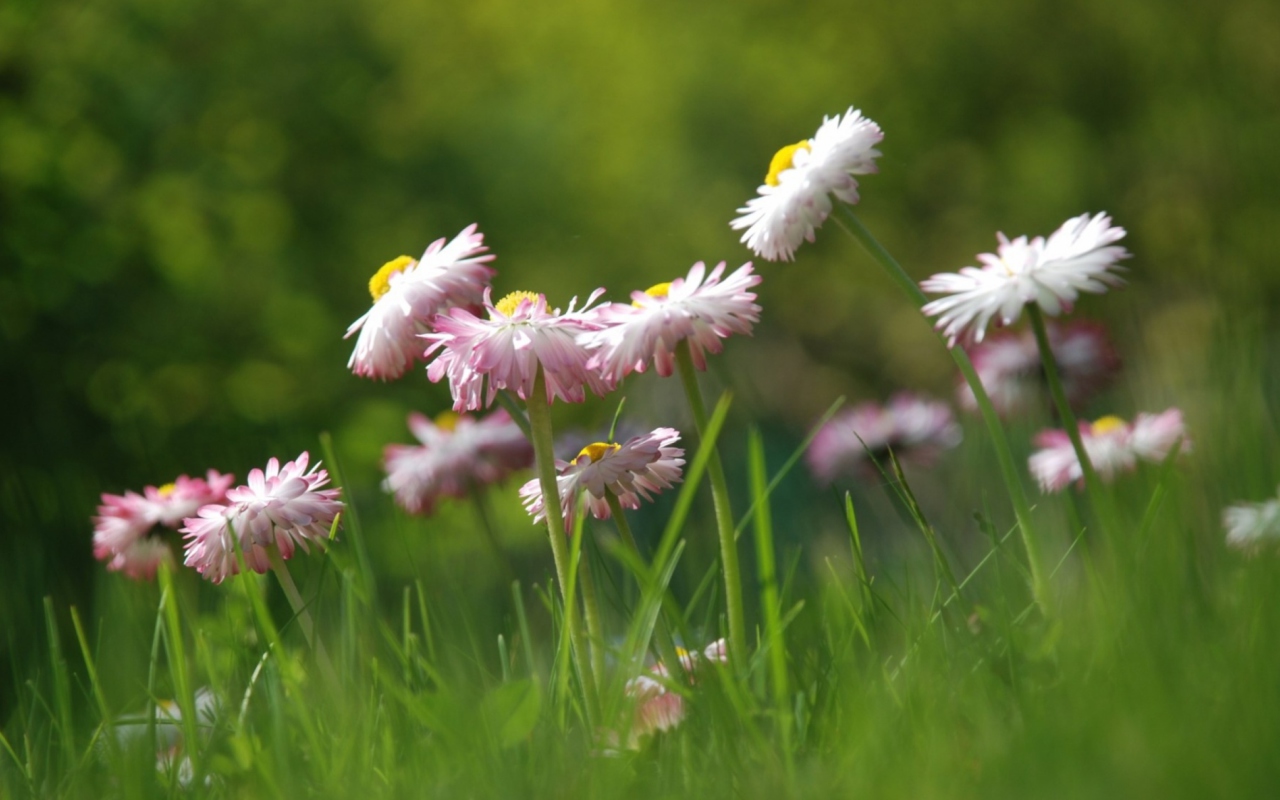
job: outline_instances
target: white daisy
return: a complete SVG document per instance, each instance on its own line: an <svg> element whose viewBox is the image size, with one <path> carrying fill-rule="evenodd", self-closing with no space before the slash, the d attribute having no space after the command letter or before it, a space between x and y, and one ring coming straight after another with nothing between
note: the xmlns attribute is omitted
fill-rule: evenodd
<svg viewBox="0 0 1280 800"><path fill-rule="evenodd" d="M1117 270L1116 262L1131 255L1122 247L1114 244L1125 236L1125 229L1111 225L1111 218L1103 212L1091 217L1085 214L1067 221L1047 239L1039 237L1029 240L1025 235L1011 241L1002 233L998 234L1000 244L997 254L978 254L982 268L965 267L958 273L939 273L922 282L921 287L927 292L947 295L925 305L922 310L928 316L938 316L936 327L946 335L953 346L959 337L967 335L975 341L981 342L988 324L997 314L1005 326L1018 319L1025 304L1035 303L1050 317L1069 310L1081 292L1101 293L1124 282L1111 270Z"/></svg>
<svg viewBox="0 0 1280 800"><path fill-rule="evenodd" d="M419 260L403 255L385 264L368 282L374 305L349 327L344 338L361 332L347 366L357 375L385 380L402 376L423 354L424 347L418 336L429 331L429 319L450 306L480 304L486 285L495 272L484 264L495 259L483 244L483 237L472 223L446 245L444 237L430 244Z"/></svg>
<svg viewBox="0 0 1280 800"><path fill-rule="evenodd" d="M671 487L681 480L684 450L673 446L680 438L679 432L671 428L658 428L647 434L635 437L622 444L599 442L586 446L572 462L556 461L558 494L567 531L571 529L576 501L580 492L587 492L590 511L598 519L607 519L611 515L606 492L612 492L624 508L638 509L642 498L650 501L653 495ZM545 517L545 507L540 482L534 478L518 490L526 509L536 523Z"/></svg>
<svg viewBox="0 0 1280 800"><path fill-rule="evenodd" d="M609 304L598 309L596 318L605 328L578 336L578 343L595 352L587 366L600 370L616 383L632 371L643 372L652 360L660 376L667 377L673 373L675 348L681 340L688 340L693 363L699 369L706 370L706 352L717 353L722 349L721 340L732 334L749 335L761 309L753 302L757 296L748 290L762 281L748 262L721 281L726 264L722 261L708 275L704 262L697 262L687 276L656 285L643 292L633 292L631 305Z"/></svg>
<svg viewBox="0 0 1280 800"><path fill-rule="evenodd" d="M1250 550L1254 549L1268 540L1275 542L1280 540L1280 500L1273 498L1260 503L1243 503L1227 507L1223 512L1222 519L1227 533L1226 538L1228 544L1239 549Z"/></svg>
<svg viewBox="0 0 1280 800"><path fill-rule="evenodd" d="M877 124L852 107L842 116L826 117L814 137L783 148L773 156L764 184L758 188L759 196L751 199L730 224L734 230L747 229L741 240L755 253L768 260L791 260L803 240L814 241L814 231L824 223L832 208L831 195L846 203L855 204L859 201L857 175L876 173L875 160L881 153L874 148L884 137Z"/></svg>
<svg viewBox="0 0 1280 800"><path fill-rule="evenodd" d="M1133 470L1139 461L1161 463L1180 441L1179 452L1190 452L1191 448L1180 409L1172 408L1160 414L1139 414L1132 424L1116 416L1103 417L1092 423L1082 421L1079 426L1081 439L1090 461L1100 478L1111 482L1119 473ZM1029 458L1029 468L1044 492L1057 492L1073 482L1083 485L1083 471L1066 430L1046 430L1036 435L1035 442L1039 449Z"/></svg>

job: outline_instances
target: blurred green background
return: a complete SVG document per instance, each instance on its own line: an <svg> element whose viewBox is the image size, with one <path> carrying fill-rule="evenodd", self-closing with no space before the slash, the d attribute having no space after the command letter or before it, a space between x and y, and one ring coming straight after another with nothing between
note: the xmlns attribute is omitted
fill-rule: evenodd
<svg viewBox="0 0 1280 800"><path fill-rule="evenodd" d="M96 585L120 580L91 559L91 518L100 492L138 488L214 467L241 476L270 456L317 450L317 432L333 431L354 493L371 519L397 519L377 487L381 446L407 437L405 412L444 410L448 393L418 370L390 386L351 377L342 332L369 304L365 281L385 261L477 221L497 256L496 290L541 289L557 304L605 285L613 298L678 275L696 260L742 262L750 257L727 224L758 184L775 149L812 134L823 117L856 105L885 128L881 173L863 180L862 218L917 278L966 265L995 244L994 232L1046 234L1071 215L1106 209L1129 231L1131 289L1081 303L1082 314L1112 321L1131 372L1112 398L1116 414L1180 403L1192 416L1232 416L1213 368L1225 342L1247 341L1263 393L1229 398L1244 413L1275 417L1276 309L1280 291L1280 5L1262 0L1177 5L1159 0L811 2L442 2L101 0L7 0L0 9L0 396L7 422L0 443L0 698L20 679L40 622L40 597L93 610ZM763 321L753 342L733 342L718 369L740 392L736 413L763 421L790 442L838 395L874 399L903 386L949 395L955 378L926 324L834 224L790 264L761 264ZM679 403L652 380L637 389L641 420ZM556 411L564 425L607 422L613 400ZM1263 470L1238 495L1259 500L1276 476ZM1272 464L1273 441L1239 441ZM507 497L499 510L514 526L520 509ZM392 566L399 551L373 543L378 558ZM436 529L471 525L463 512Z"/></svg>

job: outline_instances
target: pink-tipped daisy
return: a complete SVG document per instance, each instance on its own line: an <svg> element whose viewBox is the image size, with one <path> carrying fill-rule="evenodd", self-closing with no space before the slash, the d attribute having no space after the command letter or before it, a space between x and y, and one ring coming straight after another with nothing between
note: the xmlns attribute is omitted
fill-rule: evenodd
<svg viewBox="0 0 1280 800"><path fill-rule="evenodd" d="M677 727L683 720L686 714L684 698L678 693L669 689L666 682L671 678L665 664L659 663L651 668L649 675L641 675L628 681L625 688L626 695L635 703L634 714L629 731L628 748L637 749L642 738ZM722 664L727 662L725 639L721 639L705 647L701 655L678 648L677 653L684 671L690 678L691 682L696 682L696 674L702 659Z"/></svg>
<svg viewBox="0 0 1280 800"><path fill-rule="evenodd" d="M525 435L505 410L499 410L482 419L446 411L433 421L418 413L409 414L408 426L421 445L390 444L384 450L384 465L388 475L383 484L386 490L394 493L398 503L410 513L429 515L440 497L464 497L473 489L502 481L509 473L533 465L533 450Z"/></svg>
<svg viewBox="0 0 1280 800"><path fill-rule="evenodd" d="M832 209L831 195L844 203L855 204L859 201L857 176L877 172L875 160L881 153L874 148L884 137L877 124L851 107L843 116L825 117L814 137L782 148L772 158L764 184L730 224L734 230L746 229L741 240L756 254L770 261L791 260L803 240L814 241L816 229L822 226Z"/></svg>
<svg viewBox="0 0 1280 800"><path fill-rule="evenodd" d="M615 495L623 508L640 508L641 498L650 502L653 495L669 488L681 480L684 450L673 446L680 438L679 432L671 428L658 428L647 434L635 437L622 444L599 442L586 446L572 462L556 461L559 498L567 531L571 530L576 501L581 491L587 492L590 512L599 520L611 517L606 493ZM525 507L536 523L545 517L545 507L540 482L535 478L526 483L519 491Z"/></svg>
<svg viewBox="0 0 1280 800"><path fill-rule="evenodd" d="M1027 329L1017 332L1010 331L999 333L968 349L972 363L997 412L1004 416L1013 416L1043 405L1047 387L1044 381L1043 367L1034 332ZM1046 325L1051 347L1068 401L1078 407L1111 381L1119 368L1120 360L1102 325L1087 321L1076 321L1063 324ZM958 390L960 405L970 411L977 411L977 404L970 386L962 382Z"/></svg>
<svg viewBox="0 0 1280 800"><path fill-rule="evenodd" d="M828 484L843 476L875 476L876 468L868 459L868 454L878 459L891 449L899 461L928 465L944 450L953 448L960 442L962 434L951 410L945 403L926 399L910 393L899 393L885 405L869 402L839 412L818 432L806 454L807 464L821 483Z"/></svg>
<svg viewBox="0 0 1280 800"><path fill-rule="evenodd" d="M430 244L419 260L403 255L382 266L368 282L373 301L372 307L349 327L344 339L361 332L347 366L357 375L385 380L401 377L422 354L422 346L418 336L430 330L429 321L436 314L451 306L479 304L488 281L496 272L484 264L494 259L483 244L483 237L472 223L446 245L444 237Z"/></svg>
<svg viewBox="0 0 1280 800"><path fill-rule="evenodd" d="M275 546L284 559L292 558L296 545L307 552L309 542L322 543L327 540L334 520L343 507L339 488L323 489L330 476L318 463L308 470L309 454L304 451L297 459L281 466L275 457L269 460L265 471L256 468L250 471L247 484L230 490L227 494L227 504L210 504L201 508L196 517L186 519L182 530L186 539L184 563L215 584L239 572L232 535L236 536L246 564L256 572L263 573L270 567L269 548Z"/></svg>
<svg viewBox="0 0 1280 800"><path fill-rule="evenodd" d="M1228 545L1246 551L1255 551L1267 543L1280 543L1280 499L1272 498L1260 503L1241 503L1227 507L1221 514Z"/></svg>
<svg viewBox="0 0 1280 800"><path fill-rule="evenodd" d="M567 402L584 402L586 388L600 397L613 389L613 382L587 366L591 354L575 340L581 334L601 327L590 307L605 290L596 289L581 308L575 310L577 298L572 299L567 312L549 308L544 295L521 291L511 293L493 305L490 290L485 291L484 301L487 317L479 317L464 308L453 308L433 320L434 332L422 336L431 343L425 355L439 354L428 366L428 376L434 383L448 377L455 411L477 410L491 405L500 389L510 390L526 401L531 395L540 366L544 375L548 403L557 398ZM488 394L481 393L487 379Z"/></svg>
<svg viewBox="0 0 1280 800"><path fill-rule="evenodd" d="M1180 452L1189 452L1191 448L1180 410L1170 409L1158 415L1142 414L1131 424L1116 416L1108 416L1091 423L1081 421L1079 429L1084 448L1094 469L1104 481L1112 481L1118 474L1134 469L1139 461L1159 463L1167 457L1177 443L1181 441ZM1083 487L1083 471L1066 430L1046 430L1036 436L1035 443L1039 449L1029 458L1029 468L1044 492L1058 492L1074 481Z"/></svg>
<svg viewBox="0 0 1280 800"><path fill-rule="evenodd" d="M186 517L195 513L201 506L222 501L235 477L209 470L205 479L180 476L172 483L160 487L146 486L142 495L129 490L123 495L104 494L94 521L94 554L97 559L107 561L109 570L122 572L132 579L151 579L160 564L170 559L169 545L158 533L163 528L178 529Z"/></svg>
<svg viewBox="0 0 1280 800"><path fill-rule="evenodd" d="M1116 273L1118 261L1130 255L1123 247L1115 244L1126 235L1123 228L1112 226L1110 216L1100 213L1091 217L1087 213L1069 220L1046 239L1040 236L1030 240L1025 235L1011 241L1002 233L997 234L1000 243L997 254L978 254L982 268L965 267L958 273L939 273L920 283L925 292L946 295L923 306L924 315L938 317L936 327L947 336L951 345L963 337L980 343L993 316L1007 326L1017 320L1026 304L1033 303L1051 317L1070 310L1081 292L1100 294L1123 283Z"/></svg>
<svg viewBox="0 0 1280 800"><path fill-rule="evenodd" d="M708 274L704 262L697 262L686 276L633 293L631 305L609 304L598 309L597 318L606 327L580 335L578 342L596 353L587 366L600 370L616 383L632 371L644 372L651 360L661 376L669 376L673 373L675 348L681 340L687 340L694 365L701 370L706 370L706 352L717 353L723 348L721 340L733 334L750 335L761 309L754 302L756 295L748 290L761 282L748 262L721 281L726 264L722 261Z"/></svg>

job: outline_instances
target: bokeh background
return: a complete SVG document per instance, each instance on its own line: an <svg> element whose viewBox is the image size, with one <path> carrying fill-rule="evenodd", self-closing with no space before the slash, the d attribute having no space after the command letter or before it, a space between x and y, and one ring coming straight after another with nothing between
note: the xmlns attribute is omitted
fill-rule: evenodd
<svg viewBox="0 0 1280 800"><path fill-rule="evenodd" d="M485 564L469 509L450 509L431 523L404 519L377 488L382 445L407 439L406 412L444 410L448 393L418 370L389 386L351 377L342 332L369 304L365 281L383 262L478 221L498 259L497 292L536 288L558 303L606 285L614 298L682 273L695 261L749 260L727 223L757 186L775 149L812 134L822 117L858 105L886 130L880 174L864 179L860 216L916 277L964 266L995 244L994 232L1046 234L1069 216L1105 209L1130 230L1130 289L1080 303L1081 314L1111 323L1129 371L1102 409L1126 415L1178 402L1217 442L1204 469L1274 462L1274 436L1233 436L1233 418L1274 434L1280 264L1280 5L1262 0L1190 4L1156 0L811 2L562 2L377 0L8 0L0 6L0 611L0 713L36 655L43 595L99 620L105 592L124 582L92 560L90 519L99 495L215 468L241 475L273 454L289 458L332 430L379 569L393 578L443 558ZM830 224L793 264L761 264L763 320L753 341L732 341L712 380L736 389L735 418L764 424L773 451L785 453L835 397L880 398L901 387L952 396L954 372L927 325L839 229ZM508 496L494 498L504 537L533 564L546 561L539 535ZM629 390L636 425L679 414L680 398L654 379ZM563 428L608 424L613 400L556 410ZM1235 482L1233 496L1259 500L1273 488L1277 470L1261 467ZM786 488L776 512L799 518L815 490ZM803 541L802 525L780 525L784 541ZM1227 494L1204 501L1206 526Z"/></svg>

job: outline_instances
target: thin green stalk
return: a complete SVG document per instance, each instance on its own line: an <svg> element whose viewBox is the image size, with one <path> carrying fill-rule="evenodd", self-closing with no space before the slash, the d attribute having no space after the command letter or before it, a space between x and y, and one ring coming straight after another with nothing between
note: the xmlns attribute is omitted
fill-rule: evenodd
<svg viewBox="0 0 1280 800"><path fill-rule="evenodd" d="M763 442L758 429L753 428L749 440L749 459L751 491L755 501L755 537L765 639L768 643L769 675L774 704L775 719L780 735L785 767L790 778L794 772L792 745L792 718L789 696L786 650L781 617L770 505L767 492L767 473Z"/></svg>
<svg viewBox="0 0 1280 800"><path fill-rule="evenodd" d="M639 548L624 514L624 510L615 494L606 488L606 500L619 533L626 544L636 555L640 556Z"/></svg>
<svg viewBox="0 0 1280 800"><path fill-rule="evenodd" d="M605 673L604 660L605 635L596 584L589 557L581 558L579 577L582 589L584 612L587 628L592 672L602 680Z"/></svg>
<svg viewBox="0 0 1280 800"><path fill-rule="evenodd" d="M1016 517L1030 570L1033 596L1042 613L1047 616L1051 615L1050 589L1043 563L1043 557L1032 521L1030 504L1016 467L1003 427L986 391L963 348L949 347L949 352L974 395L994 448L1002 478ZM887 250L879 243L848 206L840 204L845 220L837 217L837 221L889 275L918 307L925 305L929 299Z"/></svg>
<svg viewBox="0 0 1280 800"><path fill-rule="evenodd" d="M65 761L65 769L70 770L76 762L76 756L71 701L70 680L66 662L62 653L60 639L52 597L47 595L43 599L51 665L54 677L54 695L59 735Z"/></svg>
<svg viewBox="0 0 1280 800"><path fill-rule="evenodd" d="M72 606L70 610L73 625L87 671L91 686L101 719L101 727L109 734L105 737L108 750L114 754L117 742L116 737L110 734L113 722L113 718L97 673L96 665L80 617L76 608Z"/></svg>
<svg viewBox="0 0 1280 800"><path fill-rule="evenodd" d="M322 673L333 686L340 686L339 681L323 643L316 635L311 614L296 585L277 547L273 545L267 548L268 556L272 570L280 584L298 620L308 644L315 653Z"/></svg>
<svg viewBox="0 0 1280 800"><path fill-rule="evenodd" d="M1105 502L1105 490L1088 454L1079 431L1079 425L1065 393L1049 339L1043 313L1035 303L1028 303L1026 309L1037 343L1046 379L1061 420L1081 466L1086 488L1097 510L1105 517L1102 521L1104 536L1114 521Z"/></svg>
<svg viewBox="0 0 1280 800"><path fill-rule="evenodd" d="M566 624L582 678L589 723L594 725L599 718L597 705L596 682L589 658L589 653L581 622L567 594L570 577L570 557L561 510L554 462L553 435L549 404L547 400L544 374L539 366L532 391L527 401L528 417L531 431L537 470L543 497L546 522L561 595L565 602L564 612Z"/></svg>
<svg viewBox="0 0 1280 800"><path fill-rule="evenodd" d="M711 451L708 466L726 589L726 613L728 620L728 647L729 661L735 672L740 672L746 665L746 640L741 582L732 508L722 464L717 447ZM700 437L705 436L708 422L706 409L698 383L687 340L681 340L675 353L680 375Z"/></svg>

